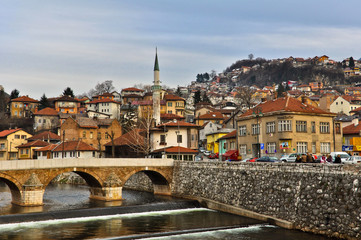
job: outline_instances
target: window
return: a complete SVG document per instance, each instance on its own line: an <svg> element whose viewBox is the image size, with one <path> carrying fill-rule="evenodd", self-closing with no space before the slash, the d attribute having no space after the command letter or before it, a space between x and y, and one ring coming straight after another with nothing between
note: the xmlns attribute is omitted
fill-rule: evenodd
<svg viewBox="0 0 361 240"><path fill-rule="evenodd" d="M3 149L5 149L5 143L1 143L0 146L1 151Z"/></svg>
<svg viewBox="0 0 361 240"><path fill-rule="evenodd" d="M260 131L260 125L258 124L252 124L252 135L259 135Z"/></svg>
<svg viewBox="0 0 361 240"><path fill-rule="evenodd" d="M166 135L160 135L160 145L166 145Z"/></svg>
<svg viewBox="0 0 361 240"><path fill-rule="evenodd" d="M274 142L269 142L271 143L267 143L267 150L269 154L277 152L276 151L276 143Z"/></svg>
<svg viewBox="0 0 361 240"><path fill-rule="evenodd" d="M105 139L109 139L109 135L107 131L105 134Z"/></svg>
<svg viewBox="0 0 361 240"><path fill-rule="evenodd" d="M101 133L99 131L97 134L97 139L101 139Z"/></svg>
<svg viewBox="0 0 361 240"><path fill-rule="evenodd" d="M239 135L242 136L246 136L246 125L243 125L239 127Z"/></svg>
<svg viewBox="0 0 361 240"><path fill-rule="evenodd" d="M240 153L240 154L244 155L247 154L247 145L245 144L241 144L239 149Z"/></svg>
<svg viewBox="0 0 361 240"><path fill-rule="evenodd" d="M312 142L312 153L316 153L316 142Z"/></svg>
<svg viewBox="0 0 361 240"><path fill-rule="evenodd" d="M307 147L307 142L297 142L297 152L300 153L306 153L308 152Z"/></svg>
<svg viewBox="0 0 361 240"><path fill-rule="evenodd" d="M316 125L314 121L312 121L311 124L311 132L314 133L316 132Z"/></svg>
<svg viewBox="0 0 361 240"><path fill-rule="evenodd" d="M93 132L90 132L90 139L94 138L93 137Z"/></svg>
<svg viewBox="0 0 361 240"><path fill-rule="evenodd" d="M341 130L340 123L335 123L335 130L336 134L341 134Z"/></svg>
<svg viewBox="0 0 361 240"><path fill-rule="evenodd" d="M182 135L177 135L177 143L182 143Z"/></svg>
<svg viewBox="0 0 361 240"><path fill-rule="evenodd" d="M320 122L320 133L330 133L329 122Z"/></svg>
<svg viewBox="0 0 361 240"><path fill-rule="evenodd" d="M331 151L331 146L330 142L321 142L320 145L320 152L323 153L330 153Z"/></svg>
<svg viewBox="0 0 361 240"><path fill-rule="evenodd" d="M296 121L296 131L299 132L307 132L307 122L305 121Z"/></svg>
<svg viewBox="0 0 361 240"><path fill-rule="evenodd" d="M20 135L15 135L15 139L20 139Z"/></svg>
<svg viewBox="0 0 361 240"><path fill-rule="evenodd" d="M172 107L172 102L168 102L167 105L168 103L168 107Z"/></svg>
<svg viewBox="0 0 361 240"><path fill-rule="evenodd" d="M26 139L26 135L21 135L21 139Z"/></svg>
<svg viewBox="0 0 361 240"><path fill-rule="evenodd" d="M274 133L275 131L275 122L267 122L266 125L266 133Z"/></svg>
<svg viewBox="0 0 361 240"><path fill-rule="evenodd" d="M292 131L292 129L291 120L279 120L278 125L278 131L281 132Z"/></svg>

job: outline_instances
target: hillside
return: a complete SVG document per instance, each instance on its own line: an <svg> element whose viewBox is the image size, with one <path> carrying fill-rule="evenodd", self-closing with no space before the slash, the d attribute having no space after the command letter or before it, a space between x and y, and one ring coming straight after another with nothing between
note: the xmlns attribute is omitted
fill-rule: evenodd
<svg viewBox="0 0 361 240"><path fill-rule="evenodd" d="M305 60L298 62L294 60L285 59L281 60L267 60L258 58L254 60L240 60L233 64L224 71L224 75L229 79L233 78L233 82L237 85L252 85L263 86L277 84L287 81L296 81L300 84L307 84L310 82L321 82L326 86L338 84L345 84L356 79L346 79L344 73L343 68L341 63L325 64L320 64L319 62L310 60L305 62Z"/></svg>

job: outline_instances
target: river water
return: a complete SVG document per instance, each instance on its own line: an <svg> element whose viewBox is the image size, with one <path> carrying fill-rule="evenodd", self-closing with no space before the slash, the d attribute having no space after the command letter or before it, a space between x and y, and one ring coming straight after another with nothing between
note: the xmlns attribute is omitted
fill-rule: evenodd
<svg viewBox="0 0 361 240"><path fill-rule="evenodd" d="M185 200L169 197L155 196L151 193L127 190L123 190L123 201L108 203L89 200L89 190L87 186L65 185L48 185L44 195L44 206L29 208L13 206L11 202L11 196L7 186L0 186L0 213L0 217L15 217L21 219L25 216L30 216L43 213L54 214L75 211L89 211L96 208L119 209L123 208L131 209L132 213L98 216L28 222L0 224L0 239L34 240L61 239L181 239L221 239L244 240L256 240L260 239L271 240L285 239L300 240L325 240L331 238L291 230L287 230L255 220L221 212L195 207L180 208ZM156 205L166 206L167 210L159 211L152 211Z"/></svg>

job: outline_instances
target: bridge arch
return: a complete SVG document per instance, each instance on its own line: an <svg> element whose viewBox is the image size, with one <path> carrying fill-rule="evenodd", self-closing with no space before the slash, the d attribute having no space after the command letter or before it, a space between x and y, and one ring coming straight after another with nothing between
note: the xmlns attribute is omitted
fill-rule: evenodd
<svg viewBox="0 0 361 240"><path fill-rule="evenodd" d="M12 199L12 203L16 203L20 201L21 199L22 194L21 193L22 185L14 178L8 175L1 173L0 174L0 181L4 182L4 183L9 187Z"/></svg>
<svg viewBox="0 0 361 240"><path fill-rule="evenodd" d="M143 172L151 181L153 185L154 193L154 194L165 195L171 195L171 184L170 186L171 181L170 177L165 173L162 172L158 169L153 169L143 168L145 169L140 169L134 170L128 173L124 178L122 182L123 182L123 186L130 177L137 173Z"/></svg>

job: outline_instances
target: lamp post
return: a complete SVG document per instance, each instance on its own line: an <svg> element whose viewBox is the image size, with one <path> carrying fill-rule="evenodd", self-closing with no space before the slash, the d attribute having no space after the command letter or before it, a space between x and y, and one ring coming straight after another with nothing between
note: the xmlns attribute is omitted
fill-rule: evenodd
<svg viewBox="0 0 361 240"><path fill-rule="evenodd" d="M262 109L259 107L257 107L253 109L253 111L252 115L256 118L257 122L256 129L257 129L256 133L257 137L257 153L259 159L261 156L261 151L259 139L260 131L259 121L259 117L262 117L263 116Z"/></svg>

